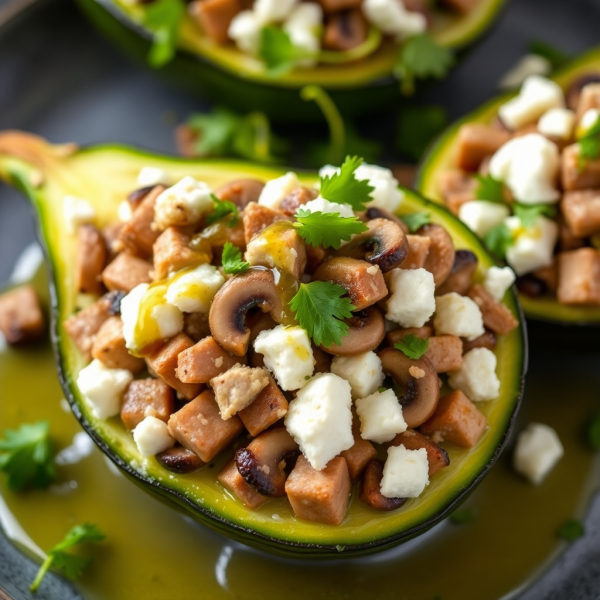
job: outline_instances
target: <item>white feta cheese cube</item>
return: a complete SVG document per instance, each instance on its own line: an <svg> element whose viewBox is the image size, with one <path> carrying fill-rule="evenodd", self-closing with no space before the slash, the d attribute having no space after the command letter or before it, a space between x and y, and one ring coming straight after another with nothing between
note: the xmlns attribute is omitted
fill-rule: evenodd
<svg viewBox="0 0 600 600"><path fill-rule="evenodd" d="M535 484L540 484L563 455L564 450L556 431L550 426L539 423L530 423L518 436L513 456L513 465L514 469Z"/></svg>
<svg viewBox="0 0 600 600"><path fill-rule="evenodd" d="M466 338L468 340L473 340L482 335L485 331L482 314L478 305L468 297L453 292L436 297L436 310L434 318L434 326L436 335L453 335Z"/></svg>
<svg viewBox="0 0 600 600"><path fill-rule="evenodd" d="M538 122L538 132L547 136L553 136L565 140L570 139L573 133L573 129L575 124L575 112L569 109L559 107L553 108L544 113Z"/></svg>
<svg viewBox="0 0 600 600"><path fill-rule="evenodd" d="M228 37L235 42L236 46L243 52L254 55L258 53L262 25L253 10L243 10L234 17L231 22L228 29Z"/></svg>
<svg viewBox="0 0 600 600"><path fill-rule="evenodd" d="M500 382L496 374L497 359L494 353L490 350L486 348L475 348L464 354L462 367L459 370L450 372L448 382L452 388L461 390L471 401L486 401L494 399L499 396L500 386Z"/></svg>
<svg viewBox="0 0 600 600"><path fill-rule="evenodd" d="M458 215L460 220L479 236L484 237L490 230L503 222L505 218L509 216L510 212L509 208L505 205L493 202L489 202L484 200L475 200L473 201L468 201L460 205Z"/></svg>
<svg viewBox="0 0 600 600"><path fill-rule="evenodd" d="M373 199L366 206L380 208L394 214L400 205L404 194L398 188L399 182L393 175L391 170L383 167L363 163L356 169L355 174L356 179L361 180L368 180L370 185L375 188L371 195Z"/></svg>
<svg viewBox="0 0 600 600"><path fill-rule="evenodd" d="M133 214L133 210L132 209L131 204L128 200L124 200L119 204L118 211L118 217L120 221L124 223L128 221L132 218Z"/></svg>
<svg viewBox="0 0 600 600"><path fill-rule="evenodd" d="M196 224L204 214L213 209L213 202L211 196L211 189L206 183L198 181L190 176L186 176L177 183L163 191L156 200L154 222L160 230L164 230L171 226L184 226Z"/></svg>
<svg viewBox="0 0 600 600"><path fill-rule="evenodd" d="M402 408L393 390L389 389L383 392L376 392L366 397L355 400L355 407L360 421L361 438L379 443L383 443L392 440L396 434L406 431L407 425L403 417Z"/></svg>
<svg viewBox="0 0 600 600"><path fill-rule="evenodd" d="M255 0L253 7L253 11L261 25L280 22L288 18L294 8L298 4L299 0Z"/></svg>
<svg viewBox="0 0 600 600"><path fill-rule="evenodd" d="M506 219L505 223L513 235L514 243L506 250L506 260L518 276L522 275L551 264L554 256L554 250L558 237L558 223L539 215L532 227L524 228L519 217L513 216Z"/></svg>
<svg viewBox="0 0 600 600"><path fill-rule="evenodd" d="M137 178L137 182L140 187L145 187L154 186L160 184L170 184L170 178L167 172L161 168L155 167L145 166L140 171Z"/></svg>
<svg viewBox="0 0 600 600"><path fill-rule="evenodd" d="M177 307L180 311L190 313L197 312L208 313L214 296L225 282L224 277L214 265L202 264L192 269L187 269L183 272L174 276L170 281L166 295L166 299L168 303Z"/></svg>
<svg viewBox="0 0 600 600"><path fill-rule="evenodd" d="M155 321L159 335L159 339L168 339L178 334L183 329L184 323L183 315L179 308L167 302L163 302L154 306L151 311L151 318Z"/></svg>
<svg viewBox="0 0 600 600"><path fill-rule="evenodd" d="M579 122L577 129L577 137L578 139L585 136L589 131L593 127L594 127L600 118L600 110L596 108L590 108L584 113Z"/></svg>
<svg viewBox="0 0 600 600"><path fill-rule="evenodd" d="M331 459L353 446L354 442L352 431L351 390L348 382L332 373L321 373L312 378L297 394L296 398L290 402L288 412L285 418L285 425L288 431L295 439L304 455L314 469L322 470Z"/></svg>
<svg viewBox="0 0 600 600"><path fill-rule="evenodd" d="M538 75L531 75L524 82L518 95L499 107L498 113L503 122L510 128L514 130L534 122L548 110L552 108L565 106L565 99L563 91L557 83Z"/></svg>
<svg viewBox="0 0 600 600"><path fill-rule="evenodd" d="M489 173L495 178L503 182L507 186L518 201L526 204L555 203L560 200L560 192L556 186L557 178L560 165L558 146L540 134L533 133L511 139L505 144L493 155L489 165Z"/></svg>
<svg viewBox="0 0 600 600"><path fill-rule="evenodd" d="M136 339L136 330L140 306L149 288L149 284L143 283L132 289L126 296L122 298L120 305L121 319L123 323L123 335L126 342L126 348L133 350L137 348Z"/></svg>
<svg viewBox="0 0 600 600"><path fill-rule="evenodd" d="M347 204L342 204L328 201L320 196L299 207L298 208L312 213L316 212L329 213L336 213L343 217L351 217L355 216L351 205Z"/></svg>
<svg viewBox="0 0 600 600"><path fill-rule="evenodd" d="M70 235L76 233L78 227L83 224L93 222L96 217L96 211L89 201L70 195L63 197L63 215L67 231Z"/></svg>
<svg viewBox="0 0 600 600"><path fill-rule="evenodd" d="M311 343L304 329L297 327L287 327L282 324L273 329L260 332L254 343L254 350L264 356L264 364L273 374L282 390L287 391L296 390L304 387L312 375L315 363Z"/></svg>
<svg viewBox="0 0 600 600"><path fill-rule="evenodd" d="M484 289L498 302L502 301L503 298L508 289L512 286L516 279L514 271L509 267L502 267L492 266L487 270L483 284Z"/></svg>
<svg viewBox="0 0 600 600"><path fill-rule="evenodd" d="M153 416L147 416L136 426L132 432L134 441L141 455L146 458L162 452L173 446L176 441L170 436L167 424L163 421Z"/></svg>
<svg viewBox="0 0 600 600"><path fill-rule="evenodd" d="M279 209L282 200L292 192L296 188L301 185L295 172L289 172L278 178L270 180L266 183L258 199L258 204L265 206L272 209Z"/></svg>
<svg viewBox="0 0 600 600"><path fill-rule="evenodd" d="M120 413L122 398L125 390L133 379L132 373L124 369L109 369L100 361L95 359L78 373L77 385L90 407L93 415L99 419L106 419Z"/></svg>
<svg viewBox="0 0 600 600"><path fill-rule="evenodd" d="M552 66L546 58L536 54L527 54L519 60L515 66L505 73L499 83L500 89L510 89L520 87L529 76L536 75L542 76L547 75L551 72Z"/></svg>
<svg viewBox="0 0 600 600"><path fill-rule="evenodd" d="M352 356L337 356L333 358L331 365L331 372L341 377L350 383L353 398L363 398L375 392L379 386L381 386L384 380L384 374L382 368L381 361L375 352L371 351Z"/></svg>
<svg viewBox="0 0 600 600"><path fill-rule="evenodd" d="M435 286L433 276L429 271L421 268L408 270L395 269L390 272L387 279L390 296L386 304L387 311L386 318L405 327L422 327L430 318L436 309L435 292Z"/></svg>
<svg viewBox="0 0 600 600"><path fill-rule="evenodd" d="M427 22L425 16L420 13L408 11L401 0L364 0L362 7L364 13L368 20L385 34L395 36L398 41L401 41L412 35L424 32L427 28Z"/></svg>
<svg viewBox="0 0 600 600"><path fill-rule="evenodd" d="M429 466L426 449L422 448L415 450L410 450L402 445L389 447L388 456L383 469L383 476L381 482L381 494L388 498L417 498L429 483Z"/></svg>
<svg viewBox="0 0 600 600"><path fill-rule="evenodd" d="M314 56L300 60L298 66L307 68L315 65L317 61L317 54L320 48L320 35L322 27L323 17L323 12L321 6L313 2L305 2L298 5L294 8L284 24L283 28L288 34L293 44L297 47Z"/></svg>

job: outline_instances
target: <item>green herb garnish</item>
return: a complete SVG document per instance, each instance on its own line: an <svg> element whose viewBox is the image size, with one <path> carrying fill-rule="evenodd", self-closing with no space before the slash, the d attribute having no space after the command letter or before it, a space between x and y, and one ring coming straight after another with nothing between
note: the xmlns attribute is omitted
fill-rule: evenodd
<svg viewBox="0 0 600 600"><path fill-rule="evenodd" d="M358 180L355 176L355 171L363 162L362 158L355 156L347 156L339 171L331 175L327 175L320 178L320 195L331 202L344 203L351 205L354 211L361 211L365 209L365 205L372 200L371 194L374 190L374 187L370 185L368 179Z"/></svg>
<svg viewBox="0 0 600 600"><path fill-rule="evenodd" d="M598 158L600 154L600 117L596 121L585 133L578 141L579 148L578 165L580 169L584 168L588 160L594 160Z"/></svg>
<svg viewBox="0 0 600 600"><path fill-rule="evenodd" d="M423 226L431 222L430 213L423 211L401 216L401 220L405 223L408 228L410 233L414 233L418 230Z"/></svg>
<svg viewBox="0 0 600 600"><path fill-rule="evenodd" d="M574 519L570 519L563 524L557 531L557 535L568 542L572 542L581 537L585 534L585 529L583 524L578 520Z"/></svg>
<svg viewBox="0 0 600 600"><path fill-rule="evenodd" d="M588 429L588 439L591 446L596 450L600 450L600 410L593 417Z"/></svg>
<svg viewBox="0 0 600 600"><path fill-rule="evenodd" d="M475 176L478 182L478 186L475 191L475 198L477 199L495 203L506 204L504 193L504 186L502 182L493 178L490 174L485 176L479 175Z"/></svg>
<svg viewBox="0 0 600 600"><path fill-rule="evenodd" d="M214 194L210 194L214 204L214 212L209 214L205 220L208 225L212 224L228 215L232 215L228 225L230 227L234 227L238 221L238 211L237 207L233 202L219 199Z"/></svg>
<svg viewBox="0 0 600 600"><path fill-rule="evenodd" d="M474 520L476 516L474 509L470 508L462 508L454 511L449 517L451 522L456 525L462 525L470 522Z"/></svg>
<svg viewBox="0 0 600 600"><path fill-rule="evenodd" d="M153 37L153 42L148 57L149 64L156 68L164 65L172 59L176 52L176 45L181 22L185 13L185 8L184 3L180 0L156 0L146 6L144 17L144 24L152 31Z"/></svg>
<svg viewBox="0 0 600 600"><path fill-rule="evenodd" d="M379 393L383 393L389 389L383 386L379 386L377 389L377 390Z"/></svg>
<svg viewBox="0 0 600 600"><path fill-rule="evenodd" d="M505 223L501 223L490 230L484 237L484 242L490 251L500 258L504 258L506 254L507 249L514 244L514 239L512 233Z"/></svg>
<svg viewBox="0 0 600 600"><path fill-rule="evenodd" d="M538 217L543 216L551 219L556 217L557 211L556 206L545 204L533 204L529 205L518 203L513 203L513 212L519 219L524 227L528 228L534 226Z"/></svg>
<svg viewBox="0 0 600 600"><path fill-rule="evenodd" d="M222 263L223 269L226 274L238 274L248 270L250 266L249 263L242 260L242 255L240 249L229 242L226 242L223 249L222 258Z"/></svg>
<svg viewBox="0 0 600 600"><path fill-rule="evenodd" d="M415 360L420 359L426 352L428 348L429 338L423 339L411 334L409 334L398 342L394 344L394 347L402 352L408 357Z"/></svg>
<svg viewBox="0 0 600 600"><path fill-rule="evenodd" d="M395 138L395 149L408 158L418 161L434 138L443 130L447 123L447 114L444 108L438 105L431 105L427 106L404 106L399 113L397 124L397 132Z"/></svg>
<svg viewBox="0 0 600 600"><path fill-rule="evenodd" d="M301 237L309 244L314 247L321 246L325 248L330 248L339 249L342 240L349 241L353 235L367 231L368 227L355 216L351 217L342 217L337 213L310 212L301 208L295 215L297 221L294 226Z"/></svg>
<svg viewBox="0 0 600 600"><path fill-rule="evenodd" d="M289 34L280 27L272 26L266 26L261 29L258 50L258 56L264 63L270 76L277 77L292 70L301 60L309 58L314 58L315 54L297 46L293 43Z"/></svg>
<svg viewBox="0 0 600 600"><path fill-rule="evenodd" d="M532 40L529 44L529 51L533 54L540 56L549 62L553 71L563 66L572 60L572 56L562 50L546 42L539 40Z"/></svg>

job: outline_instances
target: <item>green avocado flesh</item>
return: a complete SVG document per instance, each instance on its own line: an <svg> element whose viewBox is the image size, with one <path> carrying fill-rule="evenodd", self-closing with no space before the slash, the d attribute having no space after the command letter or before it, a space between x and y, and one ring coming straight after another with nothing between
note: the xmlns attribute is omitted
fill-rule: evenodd
<svg viewBox="0 0 600 600"><path fill-rule="evenodd" d="M489 123L497 114L499 107L518 92L513 92L496 98L452 125L439 138L421 162L416 184L418 191L428 198L439 203L444 203L439 191L438 180L439 174L454 167L455 145L460 127L466 123ZM579 307L562 305L553 297L534 298L521 294L520 301L526 316L537 320L567 324L600 325L600 307ZM600 77L600 50L595 50L578 59L552 77L565 91L570 84L584 76L594 74Z"/></svg>
<svg viewBox="0 0 600 600"><path fill-rule="evenodd" d="M216 475L232 454L225 451L212 465L194 474L182 476L167 471L153 459L143 461L130 435L118 417L104 421L94 418L75 384L79 370L86 364L62 326L63 321L74 312L77 294L74 284L76 246L74 237L68 234L62 212L62 200L67 193L86 199L96 208L99 227L116 221L118 204L136 187L137 174L143 166L164 168L174 179L190 174L214 187L236 178L251 177L266 180L281 175L285 171L233 161L193 161L150 154L138 149L109 145L78 150L70 146L53 146L28 134L10 133L0 134L0 176L24 190L33 203L52 276L53 339L64 391L78 420L108 456L146 490L177 506L198 520L228 536L263 549L294 556L351 556L365 554L396 545L427 530L449 514L483 476L497 457L505 441L520 401L526 366L526 345L523 325L500 339L496 350L501 391L499 399L478 405L489 421L490 428L475 448L467 450L447 445L451 464L435 476L420 498L408 501L400 510L378 514L359 501L355 492L345 520L339 528L296 520L286 499L272 499L255 511L249 510L216 482ZM494 262L477 238L442 207L430 203L407 189L399 214L425 210L449 231L457 248L470 248L479 258L478 279ZM520 307L513 291L507 294L506 304L520 321ZM301 173L300 178L307 183L315 182L315 175Z"/></svg>

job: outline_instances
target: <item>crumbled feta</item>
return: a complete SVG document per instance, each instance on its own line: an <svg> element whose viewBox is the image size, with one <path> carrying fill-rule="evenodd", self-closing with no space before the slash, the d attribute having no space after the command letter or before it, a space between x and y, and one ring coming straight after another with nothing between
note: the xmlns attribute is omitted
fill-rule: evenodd
<svg viewBox="0 0 600 600"><path fill-rule="evenodd" d="M124 369L109 369L100 361L96 359L80 371L77 380L77 386L89 404L93 415L99 419L106 419L120 413L123 393L133 378L132 372Z"/></svg>
<svg viewBox="0 0 600 600"><path fill-rule="evenodd" d="M560 165L558 146L540 134L533 133L511 139L505 144L493 155L489 165L489 173L495 178L503 182L511 191L514 197L520 202L528 204L549 203L556 203L560 198L560 192L556 187L557 177Z"/></svg>
<svg viewBox="0 0 600 600"><path fill-rule="evenodd" d="M494 353L490 350L486 348L475 348L464 354L462 367L459 370L450 372L448 382L452 388L461 390L471 401L485 401L494 399L499 396L500 382L496 374L497 359Z"/></svg>
<svg viewBox="0 0 600 600"><path fill-rule="evenodd" d="M214 296L226 281L215 265L202 264L194 268L172 278L167 290L166 299L168 303L177 307L180 311L190 313L197 312L208 313Z"/></svg>
<svg viewBox="0 0 600 600"><path fill-rule="evenodd" d="M140 306L144 297L149 287L149 284L143 283L132 289L126 296L122 298L120 305L121 318L123 323L123 335L126 342L126 348L131 349L136 349L136 343L135 334Z"/></svg>
<svg viewBox="0 0 600 600"><path fill-rule="evenodd" d="M308 211L312 213L316 212L329 213L336 213L343 217L351 217L355 216L351 205L347 204L342 204L329 201L319 196L298 208Z"/></svg>
<svg viewBox="0 0 600 600"><path fill-rule="evenodd" d="M512 286L516 279L514 271L509 267L502 267L492 266L487 270L483 284L484 289L496 300L500 302L503 298L507 290Z"/></svg>
<svg viewBox="0 0 600 600"><path fill-rule="evenodd" d="M510 212L509 208L505 205L494 202L490 202L483 200L475 200L473 201L468 201L460 205L458 215L460 220L479 236L484 237L490 230L503 222L505 218L509 216Z"/></svg>
<svg viewBox="0 0 600 600"><path fill-rule="evenodd" d="M170 182L170 178L167 172L160 168L156 167L144 166L140 171L137 178L137 182L140 187L145 187L154 186L158 184L167 184Z"/></svg>
<svg viewBox="0 0 600 600"><path fill-rule="evenodd" d="M74 234L77 230L78 226L87 223L94 221L96 217L96 212L93 206L87 200L68 195L63 198L63 215L68 234Z"/></svg>
<svg viewBox="0 0 600 600"><path fill-rule="evenodd" d="M354 442L352 431L351 390L348 382L332 373L321 373L312 378L297 394L295 399L290 402L288 412L285 418L285 426L299 445L302 452L313 468L321 471L333 457L353 446Z"/></svg>
<svg viewBox="0 0 600 600"><path fill-rule="evenodd" d="M184 226L196 224L201 218L203 214L212 210L213 206L211 195L211 189L206 183L198 181L193 177L187 175L177 183L163 191L156 200L154 222L161 231L171 226Z"/></svg>
<svg viewBox="0 0 600 600"><path fill-rule="evenodd" d="M266 183L258 199L258 204L273 209L278 209L283 199L287 196L296 188L301 185L295 172L289 172L278 178L270 180Z"/></svg>
<svg viewBox="0 0 600 600"><path fill-rule="evenodd" d="M482 314L480 308L471 298L453 292L436 297L436 312L434 318L434 327L437 335L453 335L466 338L468 340L473 340L480 336L485 332Z"/></svg>
<svg viewBox="0 0 600 600"><path fill-rule="evenodd" d="M375 352L371 351L351 356L335 356L331 364L331 372L347 380L351 387L353 398L363 398L375 392L379 386L381 386L384 380L384 374L382 368L381 361Z"/></svg>
<svg viewBox="0 0 600 600"><path fill-rule="evenodd" d="M375 392L367 397L355 399L355 408L361 423L361 438L379 443L383 443L392 440L396 434L406 431L407 425L403 417L402 408L393 390L389 389L383 392Z"/></svg>
<svg viewBox="0 0 600 600"><path fill-rule="evenodd" d="M422 448L415 450L406 449L403 445L389 447L388 456L383 469L383 476L381 482L381 494L388 498L417 498L429 483L429 466L426 449Z"/></svg>
<svg viewBox="0 0 600 600"><path fill-rule="evenodd" d="M174 445L175 441L170 435L167 424L163 421L153 416L147 416L136 426L132 432L134 441L136 443L138 450L143 457L150 457L166 450Z"/></svg>
<svg viewBox="0 0 600 600"><path fill-rule="evenodd" d="M539 423L530 423L518 436L513 456L513 465L515 470L526 477L534 484L540 484L563 455L564 450L556 431L550 426Z"/></svg>
<svg viewBox="0 0 600 600"><path fill-rule="evenodd" d="M397 41L401 41L412 35L424 32L427 28L427 21L424 15L420 13L408 11L401 0L364 0L362 7L364 13L368 20L385 34L395 36Z"/></svg>
<svg viewBox="0 0 600 600"><path fill-rule="evenodd" d="M435 286L433 276L429 271L421 268L412 270L393 269L388 276L388 288L391 292L386 304L387 311L386 318L399 324L403 327L422 327L430 318L436 309L435 292Z"/></svg>
<svg viewBox="0 0 600 600"><path fill-rule="evenodd" d="M264 356L264 366L273 373L282 390L287 391L296 390L304 387L313 373L315 362L310 341L305 330L299 327L287 327L282 324L273 329L260 332L254 343L254 350Z"/></svg>
<svg viewBox="0 0 600 600"><path fill-rule="evenodd" d="M519 93L516 97L501 105L498 111L501 120L510 128L514 130L534 122L549 109L557 107L564 107L565 103L564 93L558 84L544 77L537 75L531 75L524 82Z"/></svg>
<svg viewBox="0 0 600 600"><path fill-rule="evenodd" d="M228 37L235 42L238 48L243 52L250 54L257 54L260 41L260 34L262 25L253 10L243 10L236 15L232 20L228 29Z"/></svg>
<svg viewBox="0 0 600 600"><path fill-rule="evenodd" d="M573 110L557 107L559 108L553 108L544 113L538 122L538 132L547 136L553 136L565 140L571 139L575 122L575 114Z"/></svg>
<svg viewBox="0 0 600 600"><path fill-rule="evenodd" d="M306 2L298 5L294 8L284 24L283 29L288 33L293 44L297 47L307 52L315 55L315 58L305 58L298 62L298 66L303 67L310 67L315 65L317 61L316 56L320 48L320 35L323 18L323 12L322 8L319 4L312 2Z"/></svg>
<svg viewBox="0 0 600 600"><path fill-rule="evenodd" d="M519 60L515 66L505 73L499 83L500 89L509 89L521 86L528 77L534 75L544 76L549 74L552 70L552 66L546 58L536 54L527 54Z"/></svg>
<svg viewBox="0 0 600 600"><path fill-rule="evenodd" d="M126 222L130 220L133 216L133 212L131 204L128 200L124 200L119 204L118 211L118 217L121 222Z"/></svg>
<svg viewBox="0 0 600 600"><path fill-rule="evenodd" d="M505 224L512 233L514 242L506 251L506 260L518 276L522 275L551 264L554 254L554 249L558 236L558 226L556 222L541 216L537 217L532 227L524 228L519 217L513 216L505 219Z"/></svg>
<svg viewBox="0 0 600 600"><path fill-rule="evenodd" d="M170 338L178 334L183 329L184 323L183 315L179 308L167 302L163 302L154 306L151 311L151 316L157 326L159 334L159 338L166 339Z"/></svg>
<svg viewBox="0 0 600 600"><path fill-rule="evenodd" d="M260 24L263 25L284 21L289 16L296 5L298 4L299 0L255 0L253 7L253 10Z"/></svg>
<svg viewBox="0 0 600 600"><path fill-rule="evenodd" d="M592 127L594 127L600 118L600 110L596 108L591 108L586 110L579 122L577 129L577 137L580 138L585 136Z"/></svg>

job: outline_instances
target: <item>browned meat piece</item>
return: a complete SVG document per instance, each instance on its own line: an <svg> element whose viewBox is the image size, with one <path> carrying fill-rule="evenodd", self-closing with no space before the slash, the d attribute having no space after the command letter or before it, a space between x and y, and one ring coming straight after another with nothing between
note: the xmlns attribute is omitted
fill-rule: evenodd
<svg viewBox="0 0 600 600"><path fill-rule="evenodd" d="M558 254L558 265L559 281L557 293L558 301L563 304L572 305L600 304L600 252L592 248L582 248L578 250Z"/></svg>
<svg viewBox="0 0 600 600"><path fill-rule="evenodd" d="M450 9L462 14L466 14L474 10L481 0L442 0L442 4L446 6Z"/></svg>
<svg viewBox="0 0 600 600"><path fill-rule="evenodd" d="M210 329L208 321L208 315L201 313L184 313L184 333L190 337L195 343L210 335Z"/></svg>
<svg viewBox="0 0 600 600"><path fill-rule="evenodd" d="M401 264L400 268L405 269L416 269L423 268L428 256L431 244L431 240L427 237L417 235L407 234L407 239L409 247L408 255L404 262Z"/></svg>
<svg viewBox="0 0 600 600"><path fill-rule="evenodd" d="M246 244L257 234L267 227L275 222L283 220L289 221L293 221L293 218L280 211L271 209L253 202L251 202L245 207L243 215L243 224Z"/></svg>
<svg viewBox="0 0 600 600"><path fill-rule="evenodd" d="M444 283L435 292L439 296L454 292L462 295L466 294L471 285L473 277L477 269L478 260L475 254L468 250L457 250L455 254L455 260L450 274Z"/></svg>
<svg viewBox="0 0 600 600"><path fill-rule="evenodd" d="M313 468L302 454L298 459L286 482L285 489L295 515L299 519L333 525L340 525L345 516L349 498L351 484L347 465L343 457L337 457L331 460L323 470L318 471Z"/></svg>
<svg viewBox="0 0 600 600"><path fill-rule="evenodd" d="M453 214L457 215L460 207L464 202L475 200L475 193L479 184L475 178L468 174L458 169L454 169L441 172L438 179L439 190L442 197L449 209Z"/></svg>
<svg viewBox="0 0 600 600"><path fill-rule="evenodd" d="M339 51L346 51L361 45L367 38L369 27L368 23L363 13L360 9L340 11L332 14L327 18L323 40L323 47L330 50Z"/></svg>
<svg viewBox="0 0 600 600"><path fill-rule="evenodd" d="M572 144L564 149L561 160L562 170L562 185L565 192L576 190L584 190L600 188L600 159L587 159L584 161L580 161L579 144Z"/></svg>
<svg viewBox="0 0 600 600"><path fill-rule="evenodd" d="M91 361L91 351L95 336L104 322L114 315L111 299L111 294L107 294L98 300L97 302L66 319L63 325L65 330L73 340L80 351L87 361Z"/></svg>
<svg viewBox="0 0 600 600"><path fill-rule="evenodd" d="M481 123L469 123L461 126L458 135L456 162L457 167L463 171L474 172L478 171L483 160L487 157L493 154L510 139L510 134L506 132Z"/></svg>
<svg viewBox="0 0 600 600"><path fill-rule="evenodd" d="M449 371L461 369L462 363L463 346L461 338L452 335L429 336L429 344L425 355L431 362L434 368L437 373L446 373Z"/></svg>
<svg viewBox="0 0 600 600"><path fill-rule="evenodd" d="M488 330L483 334L474 340L470 341L462 338L463 346L463 354L465 354L471 350L475 348L486 348L492 350L495 348L497 340L496 335L492 332Z"/></svg>
<svg viewBox="0 0 600 600"><path fill-rule="evenodd" d="M500 335L506 334L518 327L518 322L510 310L503 304L497 301L480 285L476 284L469 290L468 295L479 307L481 311L485 327Z"/></svg>
<svg viewBox="0 0 600 600"><path fill-rule="evenodd" d="M128 352L123 334L123 324L120 317L114 315L104 322L98 331L95 337L92 348L92 357L101 361L106 367L114 369L126 369L133 373L137 373L144 369L145 363L143 359L133 356Z"/></svg>
<svg viewBox="0 0 600 600"><path fill-rule="evenodd" d="M576 122L578 123L586 112L590 109L600 109L600 83L591 83L584 86L581 90L578 101L576 111Z"/></svg>
<svg viewBox="0 0 600 600"><path fill-rule="evenodd" d="M585 239L575 236L566 222L562 214L559 214L557 221L559 228L559 238L558 247L560 251L565 251L574 250L583 247L585 244ZM579 192L567 192L567 194L577 193Z"/></svg>
<svg viewBox="0 0 600 600"><path fill-rule="evenodd" d="M257 202L264 187L264 182L254 179L247 178L232 181L225 184L215 190L215 196L221 200L233 202L241 211L251 202Z"/></svg>
<svg viewBox="0 0 600 600"><path fill-rule="evenodd" d="M243 425L237 415L226 421L220 417L219 409L212 392L207 390L170 416L168 423L170 435L185 447L199 456L202 461L208 463L223 450L228 447L243 431Z"/></svg>
<svg viewBox="0 0 600 600"><path fill-rule="evenodd" d="M569 84L566 90L566 102L569 109L576 111L580 100L583 88L590 84L595 84L600 83L600 74L594 71L590 71L579 76Z"/></svg>
<svg viewBox="0 0 600 600"><path fill-rule="evenodd" d="M428 326L417 328L406 328L389 331L386 335L387 341L390 346L392 346L400 341L409 335L413 335L416 337L423 339L430 338L433 334L433 327Z"/></svg>
<svg viewBox="0 0 600 600"><path fill-rule="evenodd" d="M310 244L306 244L305 247L307 260L306 273L312 273L325 261L329 254L329 251L325 249L321 246L317 247L311 246Z"/></svg>
<svg viewBox="0 0 600 600"><path fill-rule="evenodd" d="M31 286L25 285L4 293L0 297L0 330L4 335L8 344L17 345L35 342L44 336L45 330L45 321L35 289Z"/></svg>
<svg viewBox="0 0 600 600"><path fill-rule="evenodd" d="M402 445L409 450L416 450L423 448L426 450L429 467L429 476L430 478L441 469L449 465L450 461L447 452L439 445L427 437L416 431L410 429L397 435L388 445L391 446L397 446Z"/></svg>
<svg viewBox="0 0 600 600"><path fill-rule="evenodd" d="M306 204L317 197L317 191L302 186L295 189L287 196L283 199L280 205L280 210L290 216L295 215L299 208Z"/></svg>
<svg viewBox="0 0 600 600"><path fill-rule="evenodd" d="M155 417L167 423L174 408L174 391L164 381L152 378L133 380L125 392L121 412L121 419L128 429L132 430L149 415Z"/></svg>
<svg viewBox="0 0 600 600"><path fill-rule="evenodd" d="M319 1L323 8L324 12L328 13L357 8L359 8L362 3L362 0L319 0Z"/></svg>
<svg viewBox="0 0 600 600"><path fill-rule="evenodd" d="M192 237L179 228L174 227L170 227L163 231L156 240L153 247L154 276L156 280L161 280L166 278L172 273L185 268L205 263L210 263L212 260L212 253L209 243L197 243L193 249L190 245Z"/></svg>
<svg viewBox="0 0 600 600"><path fill-rule="evenodd" d="M150 283L152 280L151 276L152 264L147 261L126 253L121 253L102 271L102 278L106 287L110 290L129 292L138 285L142 283Z"/></svg>
<svg viewBox="0 0 600 600"><path fill-rule="evenodd" d="M189 6L189 10L192 15L198 22L203 31L213 40L218 44L225 44L229 41L228 30L232 20L242 9L242 5L239 0L195 0Z"/></svg>
<svg viewBox="0 0 600 600"><path fill-rule="evenodd" d="M286 415L288 408L288 401L270 375L268 384L248 407L240 411L239 416L246 428L252 436L256 436L263 431L281 419Z"/></svg>
<svg viewBox="0 0 600 600"><path fill-rule="evenodd" d="M572 235L579 238L589 236L600 231L600 190L579 190L565 193L560 204L561 211Z"/></svg>
<svg viewBox="0 0 600 600"><path fill-rule="evenodd" d="M354 443L352 447L342 452L340 456L345 459L350 477L352 481L357 480L364 470L369 462L377 456L377 452L372 443L364 439L360 435L360 427L358 426L353 428ZM358 420L355 417L355 422Z"/></svg>
<svg viewBox="0 0 600 600"><path fill-rule="evenodd" d="M555 294L558 287L558 268L557 261L553 260L551 264L540 268L532 272L531 275L537 279L543 282L547 290Z"/></svg>
<svg viewBox="0 0 600 600"><path fill-rule="evenodd" d="M104 286L102 282L102 272L106 265L107 261L107 247L105 239L100 231L94 226L90 224L80 225L77 232L78 240L76 271L76 283L78 291L85 294L94 294L99 295L104 292Z"/></svg>
<svg viewBox="0 0 600 600"><path fill-rule="evenodd" d="M117 255L120 252L124 249L123 245L120 240L120 233L124 225L123 223L117 222L118 223L113 223L103 228L102 232L107 250L107 262L112 261Z"/></svg>
<svg viewBox="0 0 600 600"><path fill-rule="evenodd" d="M269 376L266 370L262 368L253 368L246 366L236 365L210 381L222 418L227 420L251 404L259 394L269 383Z"/></svg>
<svg viewBox="0 0 600 600"><path fill-rule="evenodd" d="M184 350L178 358L177 375L180 380L186 383L208 383L210 380L227 371L237 364L246 364L246 357L239 357L231 355L219 346L211 335L201 340L197 343Z"/></svg>
<svg viewBox="0 0 600 600"><path fill-rule="evenodd" d="M438 224L430 223L421 227L417 234L431 239L431 244L425 261L424 268L432 273L436 288L443 284L451 272L455 261L455 250L453 240L444 227Z"/></svg>

